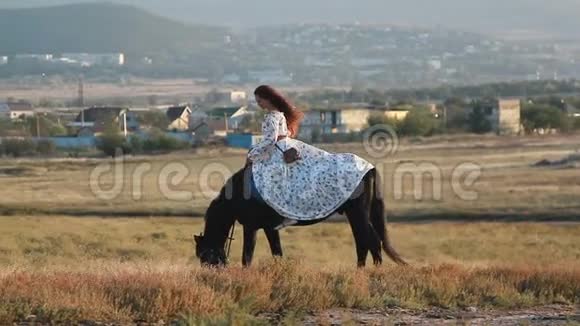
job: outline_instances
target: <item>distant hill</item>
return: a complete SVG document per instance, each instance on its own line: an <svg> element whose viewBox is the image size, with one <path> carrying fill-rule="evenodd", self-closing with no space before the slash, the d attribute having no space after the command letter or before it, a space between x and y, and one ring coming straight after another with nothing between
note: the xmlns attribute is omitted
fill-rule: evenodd
<svg viewBox="0 0 580 326"><path fill-rule="evenodd" d="M223 42L225 28L189 25L151 14L144 10L132 6L102 3L88 3L39 8L11 9L0 10L0 54L7 55L22 53L44 53L89 52L95 53L110 52L124 52L128 54L142 54L153 51L157 52L181 48L195 48Z"/></svg>
<svg viewBox="0 0 580 326"><path fill-rule="evenodd" d="M186 22L225 26L248 27L277 24L316 23L342 23L351 24L355 22L390 24L431 28L440 26L444 28L498 35L523 33L537 36L568 37L578 39L580 0L560 0L556 1L536 0L467 0L440 0L436 1L414 0L333 0L330 6L328 0L301 0L287 1L255 0L249 1L227 0L106 0L110 2L135 5L161 15ZM99 0L0 0L0 8L45 6L65 3L95 1Z"/></svg>

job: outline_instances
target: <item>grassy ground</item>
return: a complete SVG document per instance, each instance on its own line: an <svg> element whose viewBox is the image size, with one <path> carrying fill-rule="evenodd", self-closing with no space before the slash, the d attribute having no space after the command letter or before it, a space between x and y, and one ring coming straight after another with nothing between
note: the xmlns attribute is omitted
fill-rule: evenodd
<svg viewBox="0 0 580 326"><path fill-rule="evenodd" d="M195 269L180 265L87 265L87 269L81 272L61 271L44 271L32 273L25 270L3 271L0 277L0 323L9 323L33 314L35 320L57 322L91 320L105 320L125 323L140 320L153 322L179 320L195 324L204 318L222 318L241 323L243 318L254 319L259 313L321 310L340 307L365 309L395 306L415 309L428 306L448 308L464 308L469 307L510 309L554 303L571 304L580 302L580 273L578 269L564 268L471 268L449 265L410 268L390 267L363 270L347 269L321 269L290 261L280 261L260 265L252 269L232 268L223 271Z"/></svg>
<svg viewBox="0 0 580 326"><path fill-rule="evenodd" d="M272 322L260 318L269 314L282 315L286 323L301 322L300 313L330 309L384 309L395 307L415 310L431 307L447 309L511 309L556 304L571 307L580 304L580 224L575 223L580 215L580 175L577 168L569 166L535 167L530 165L543 159L561 159L575 152L580 136L539 138L442 138L417 142L404 141L395 156L373 161L357 144L324 147L330 150L360 153L381 167L385 182L385 198L390 219L406 222L388 224L393 245L412 266L406 269L388 264L381 268L355 269L355 252L352 236L346 223L328 223L302 228L289 228L281 231L286 260L272 261L264 236L260 232L254 267L247 269L240 268L241 228L237 228L232 251L232 268L220 271L200 269L193 255L192 234L201 232L203 220L199 219L212 196L201 194L200 182L204 169L234 171L242 165L244 151L216 149L143 158L130 158L124 164L119 195L100 199L91 187L91 173L111 160L82 160L0 159L0 222L0 325L23 320L47 322L113 321L124 323L140 320L154 321L179 321L183 324L251 322ZM412 178L403 179L402 198L398 198L394 186L398 169L408 163L433 163L442 174L440 199L433 199L429 178L425 179L423 198L413 198ZM481 177L469 188L477 192L477 200L463 200L454 193L451 178L454 167L465 162L477 163L482 169ZM106 174L96 182L105 190L115 185L113 174ZM224 179L210 173L208 190L219 190ZM184 180L167 170L170 166L185 169ZM528 222L480 222L482 218L520 220ZM167 195L174 191L184 191L192 197L176 198ZM146 171L142 179L134 177L139 168ZM555 223L531 222L540 219L559 221ZM456 220L437 223L432 219ZM170 182L160 182L165 174Z"/></svg>
<svg viewBox="0 0 580 326"><path fill-rule="evenodd" d="M119 262L146 262L168 264L187 264L193 260L192 235L203 230L202 220L190 218L81 218L48 216L40 217L15 216L0 218L0 264L6 266L21 266L37 269L65 266L69 269L85 269L85 262L96 261ZM414 265L423 265L447 263L459 263L471 266L506 265L569 265L580 261L580 224L557 223L553 224L533 223L442 223L415 224L393 223L387 225L395 248ZM322 267L351 267L355 265L356 259L354 244L349 226L345 223L323 223L308 227L284 228L281 235L286 256L302 259L312 265ZM231 261L237 265L241 262L242 227L237 227L233 244ZM264 235L260 231L256 253L256 260L270 258L269 249Z"/></svg>
<svg viewBox="0 0 580 326"><path fill-rule="evenodd" d="M202 322L246 319L255 323L257 314L316 311L331 308L379 309L393 306L414 309L433 307L457 309L473 306L480 308L511 309L557 303L567 305L580 304L580 245L577 240L580 235L580 224L506 223L461 223L389 224L394 245L413 265L407 269L387 264L381 268L356 269L353 241L346 223L327 223L304 228L288 228L281 233L287 260L275 261L269 257L267 243L262 235L259 240L255 267L246 270L240 267L240 227L232 251L232 267L222 271L200 269L193 258L191 235L203 227L199 219L171 218L129 219L13 216L0 218L0 323L22 320L33 314L34 320L55 322L93 320L128 322L137 320L158 321L178 320L191 324Z"/></svg>
<svg viewBox="0 0 580 326"><path fill-rule="evenodd" d="M394 218L455 219L510 217L528 219L575 220L580 214L580 205L577 199L580 192L580 175L577 168L547 167L540 168L530 166L543 159L559 159L574 153L578 148L579 136L553 138L483 138L462 142L458 139L440 140L436 143L402 144L396 154L382 159L374 159L364 152L362 145L325 146L328 150L355 152L367 158L378 166L384 178L384 194L389 215ZM118 216L181 216L202 215L214 191L223 186L223 179L216 170L227 176L243 166L244 151L215 149L203 152L187 152L171 155L126 159L120 173L102 173L100 179L90 177L113 161L103 160L0 160L0 212L7 214L48 214ZM463 188L476 193L476 200L465 200L458 196L452 181L453 172L462 163L473 163L481 168L481 174L472 185L463 185L461 177L457 179ZM415 186L411 175L400 172L411 164L410 172L420 172L422 162L442 175L434 189L431 175L421 177L422 185ZM110 198L97 196L94 189L111 190L117 183L121 186L117 195ZM171 170L183 170L184 179L171 174ZM420 198L413 197L415 189L422 189ZM433 189L441 194L438 199ZM202 187L203 181L207 181L207 187Z"/></svg>

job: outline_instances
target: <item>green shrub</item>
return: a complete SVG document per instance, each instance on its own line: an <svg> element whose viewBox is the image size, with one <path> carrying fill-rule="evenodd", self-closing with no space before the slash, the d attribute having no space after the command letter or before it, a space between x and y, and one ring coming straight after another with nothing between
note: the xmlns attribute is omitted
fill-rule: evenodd
<svg viewBox="0 0 580 326"><path fill-rule="evenodd" d="M165 152L179 150L189 148L190 144L186 142L167 135L159 131L154 131L146 137L143 137L135 135L127 138L123 137L120 133L112 131L103 134L97 141L97 148L107 155L114 157L117 152L123 155L130 154L161 152Z"/></svg>
<svg viewBox="0 0 580 326"><path fill-rule="evenodd" d="M67 131L65 127L61 125L56 124L52 126L51 126L49 130L48 131L48 135L53 137L56 136L65 136L67 135Z"/></svg>
<svg viewBox="0 0 580 326"><path fill-rule="evenodd" d="M394 119L392 119L384 115L383 113L377 112L378 113L373 113L368 117L367 122L370 128L376 125L386 125L391 126L394 130L398 132L398 128L399 129L402 122Z"/></svg>
<svg viewBox="0 0 580 326"><path fill-rule="evenodd" d="M133 153L142 153L144 150L144 140L141 138L137 136L133 136L129 138L129 144Z"/></svg>
<svg viewBox="0 0 580 326"><path fill-rule="evenodd" d="M188 143L169 136L162 134L157 135L153 135L149 138L144 141L143 148L144 152L170 151L184 149L189 147Z"/></svg>
<svg viewBox="0 0 580 326"><path fill-rule="evenodd" d="M118 154L122 155L131 153L131 148L124 137L120 134L112 132L108 132L110 133L105 133L97 139L97 148L101 151L108 156L114 157Z"/></svg>
<svg viewBox="0 0 580 326"><path fill-rule="evenodd" d="M571 129L570 120L568 116L558 108L553 106L539 104L537 105L527 105L522 111L522 118L524 127L527 132L542 128L547 129L553 128L562 130L563 131L567 131Z"/></svg>
<svg viewBox="0 0 580 326"><path fill-rule="evenodd" d="M470 114L469 113L468 120L469 130L474 133L481 134L487 133L491 131L492 127L491 123L488 119L483 108L479 107L474 107Z"/></svg>
<svg viewBox="0 0 580 326"><path fill-rule="evenodd" d="M18 139L7 139L3 140L1 147L3 148L0 151L5 155L16 157L19 157L27 155L32 155L36 154L36 145L32 139L28 138L22 138Z"/></svg>
<svg viewBox="0 0 580 326"><path fill-rule="evenodd" d="M573 130L579 131L580 129L580 117L576 117L575 119L574 117L573 126Z"/></svg>
<svg viewBox="0 0 580 326"><path fill-rule="evenodd" d="M426 110L416 109L409 112L398 128L398 132L402 135L409 136L427 136L432 135L436 127L436 120L432 114Z"/></svg>
<svg viewBox="0 0 580 326"><path fill-rule="evenodd" d="M56 146L53 141L47 140L41 140L36 143L36 150L39 154L46 155L50 155L55 153L57 149L56 150Z"/></svg>

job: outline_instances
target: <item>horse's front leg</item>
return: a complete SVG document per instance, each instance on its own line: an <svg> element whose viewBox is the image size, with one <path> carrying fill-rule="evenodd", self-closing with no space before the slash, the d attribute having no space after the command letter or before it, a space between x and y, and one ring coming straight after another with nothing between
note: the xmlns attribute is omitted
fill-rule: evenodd
<svg viewBox="0 0 580 326"><path fill-rule="evenodd" d="M255 249L256 243L256 239L257 231L256 229L244 226L243 229L244 236L243 237L243 245L242 262L243 266L250 266L252 261Z"/></svg>
<svg viewBox="0 0 580 326"><path fill-rule="evenodd" d="M277 256L282 257L283 255L280 237L279 232L278 230L270 229L266 229L265 227L264 231L270 246L271 252L273 256Z"/></svg>

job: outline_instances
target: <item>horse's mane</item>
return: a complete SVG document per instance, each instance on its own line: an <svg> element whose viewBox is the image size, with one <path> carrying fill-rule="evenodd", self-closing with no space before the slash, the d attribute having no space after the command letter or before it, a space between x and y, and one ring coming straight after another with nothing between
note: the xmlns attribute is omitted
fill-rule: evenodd
<svg viewBox="0 0 580 326"><path fill-rule="evenodd" d="M225 183L217 197L213 200L221 202L237 199L240 194L243 194L244 186L247 181L246 168L242 168L233 174Z"/></svg>
<svg viewBox="0 0 580 326"><path fill-rule="evenodd" d="M226 234L235 220L234 207L233 203L242 196L244 187L246 169L242 168L231 176L226 182L215 199L212 200L204 216L205 224L204 233L209 241L216 241L220 243L225 241Z"/></svg>
<svg viewBox="0 0 580 326"><path fill-rule="evenodd" d="M243 189L244 175L245 167L236 172L231 176L225 182L217 196L211 201L212 204L216 204L224 202L228 200L233 200Z"/></svg>

